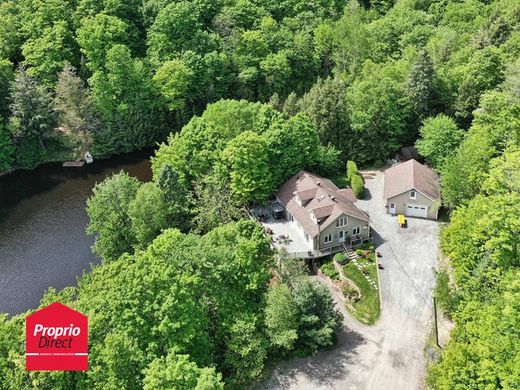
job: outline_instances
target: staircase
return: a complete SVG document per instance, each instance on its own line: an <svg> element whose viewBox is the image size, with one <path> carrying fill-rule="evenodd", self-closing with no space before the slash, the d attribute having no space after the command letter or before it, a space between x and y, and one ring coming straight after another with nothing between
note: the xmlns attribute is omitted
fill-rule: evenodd
<svg viewBox="0 0 520 390"><path fill-rule="evenodd" d="M357 256L354 250L351 249L353 248L349 248L345 245L344 244L344 249L348 259L348 261L351 261L357 259Z"/></svg>

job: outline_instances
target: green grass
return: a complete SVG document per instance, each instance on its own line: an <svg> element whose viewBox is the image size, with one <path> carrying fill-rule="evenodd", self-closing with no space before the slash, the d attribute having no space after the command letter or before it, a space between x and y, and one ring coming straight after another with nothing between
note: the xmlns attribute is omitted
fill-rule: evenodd
<svg viewBox="0 0 520 390"><path fill-rule="evenodd" d="M372 287L363 274L354 263L351 262L343 268L344 275L354 283L361 290L361 299L357 302L354 303L346 302L346 308L351 314L354 317L361 322L368 325L372 325L380 318L381 307L379 291ZM377 282L378 280L377 275L376 262L370 262L362 258L358 260L358 264L364 265L368 270L370 278Z"/></svg>

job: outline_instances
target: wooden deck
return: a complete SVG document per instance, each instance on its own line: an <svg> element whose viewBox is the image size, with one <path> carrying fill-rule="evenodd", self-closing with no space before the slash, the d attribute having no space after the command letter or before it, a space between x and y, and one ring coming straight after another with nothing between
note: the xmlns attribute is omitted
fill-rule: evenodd
<svg viewBox="0 0 520 390"><path fill-rule="evenodd" d="M63 163L63 167L83 167L85 163L85 161L68 161Z"/></svg>

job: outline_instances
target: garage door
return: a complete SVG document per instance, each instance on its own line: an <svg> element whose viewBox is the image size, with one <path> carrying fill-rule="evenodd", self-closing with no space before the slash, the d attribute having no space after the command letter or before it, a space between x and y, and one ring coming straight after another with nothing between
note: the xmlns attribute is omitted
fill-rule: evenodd
<svg viewBox="0 0 520 390"><path fill-rule="evenodd" d="M411 205L407 204L406 209L405 215L407 216L414 217L419 217L426 218L427 216L427 206L421 205Z"/></svg>

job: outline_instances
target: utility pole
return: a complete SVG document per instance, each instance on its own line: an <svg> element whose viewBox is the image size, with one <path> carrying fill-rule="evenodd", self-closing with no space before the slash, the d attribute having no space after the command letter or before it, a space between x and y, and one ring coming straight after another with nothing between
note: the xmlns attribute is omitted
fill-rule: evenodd
<svg viewBox="0 0 520 390"><path fill-rule="evenodd" d="M433 301L434 321L435 332L436 344L439 349L442 349L439 342L438 327L437 311L436 304L436 299L437 298L433 297Z"/></svg>

